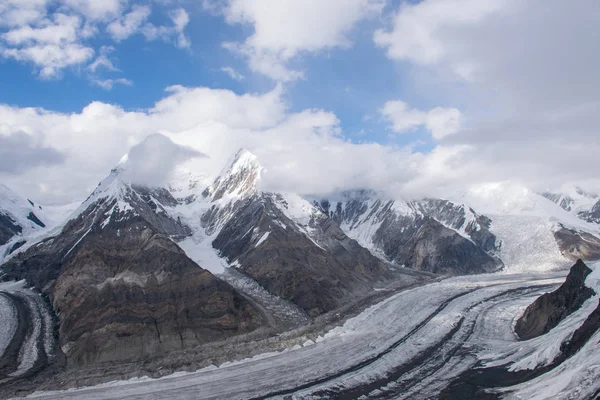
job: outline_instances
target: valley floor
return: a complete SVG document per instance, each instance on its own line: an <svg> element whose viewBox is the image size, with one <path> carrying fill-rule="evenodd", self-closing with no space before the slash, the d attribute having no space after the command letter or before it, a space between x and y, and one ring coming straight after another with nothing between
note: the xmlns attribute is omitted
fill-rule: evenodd
<svg viewBox="0 0 600 400"><path fill-rule="evenodd" d="M178 373L158 379L140 378L57 392L36 392L31 397L47 399L161 399L166 398L189 399L237 399L280 398L309 399L334 398L380 398L403 399L426 398L469 398L469 392L461 392L460 378L469 370L507 364L515 371L540 368L551 363L559 351L560 344L594 308L599 298L595 295L575 314L543 337L519 343L513 331L513 325L526 306L543 293L554 289L565 279L563 273L492 274L452 278L403 291L376 304L323 335L282 351L262 354L249 359L208 367L195 372ZM600 355L596 350L600 334L596 333L584 348L556 368L525 383L497 391L488 391L489 398L507 397L516 399L549 398L591 398L600 388ZM552 394L538 389L552 383Z"/></svg>

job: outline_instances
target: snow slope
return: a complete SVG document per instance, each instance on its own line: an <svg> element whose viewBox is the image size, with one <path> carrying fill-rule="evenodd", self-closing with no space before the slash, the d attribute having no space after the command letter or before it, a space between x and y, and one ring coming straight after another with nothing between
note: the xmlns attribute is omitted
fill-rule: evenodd
<svg viewBox="0 0 600 400"><path fill-rule="evenodd" d="M589 233L600 238L600 226L583 221L573 214L547 198L519 184L511 182L501 182L474 186L466 192L456 195L454 200L465 203L479 212L491 218L492 222L490 231L496 235L503 242L499 255L505 265L505 272L544 271L569 267L571 262L562 255L554 237L554 232L564 227Z"/></svg>

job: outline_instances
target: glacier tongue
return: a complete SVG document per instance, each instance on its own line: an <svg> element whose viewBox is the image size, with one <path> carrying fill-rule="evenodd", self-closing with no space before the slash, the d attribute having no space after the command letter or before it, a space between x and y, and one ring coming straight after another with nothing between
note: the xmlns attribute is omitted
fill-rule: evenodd
<svg viewBox="0 0 600 400"><path fill-rule="evenodd" d="M500 256L504 263L506 273L541 272L564 268L572 263L562 255L553 234L553 224L547 219L537 216L501 215L491 215L492 220L491 231L502 241Z"/></svg>

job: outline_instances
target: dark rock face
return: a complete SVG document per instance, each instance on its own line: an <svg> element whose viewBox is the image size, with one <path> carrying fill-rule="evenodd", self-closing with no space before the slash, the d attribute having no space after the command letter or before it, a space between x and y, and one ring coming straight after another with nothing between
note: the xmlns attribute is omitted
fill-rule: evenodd
<svg viewBox="0 0 600 400"><path fill-rule="evenodd" d="M599 303L595 310L591 313L581 326L575 331L569 340L561 345L561 353L567 356L571 356L581 348L600 328L600 300Z"/></svg>
<svg viewBox="0 0 600 400"><path fill-rule="evenodd" d="M375 193L363 190L351 193L345 202L337 202L334 209L329 201L324 200L316 204L351 235L353 231L361 231L365 225L372 228L368 238L385 259L396 264L417 270L445 274L470 274L494 271L502 267L501 261L493 255L497 249L497 238L489 231L490 221L487 217L478 215L472 210L445 200L433 199L405 203L398 205L392 200L381 200ZM470 240L457 233L454 229L464 231ZM399 206L401 211L396 211Z"/></svg>
<svg viewBox="0 0 600 400"><path fill-rule="evenodd" d="M592 208L590 211L585 212L581 212L577 215L581 218L587 221L592 223L596 223L600 224L600 201L598 201Z"/></svg>
<svg viewBox="0 0 600 400"><path fill-rule="evenodd" d="M562 208L567 211L571 211L574 201L570 196L566 196L562 194L558 193L545 192L541 194L542 196L557 204Z"/></svg>
<svg viewBox="0 0 600 400"><path fill-rule="evenodd" d="M128 188L119 201L110 197L98 199L76 218L67 223L60 234L44 241L15 256L2 266L7 279L25 279L48 296L54 310L59 315L59 342L70 363L83 364L94 362L136 360L174 349L181 349L253 330L262 323L259 313L234 289L194 263L170 238L188 234L188 228L170 217L159 200L166 201L169 197L161 191Z"/></svg>
<svg viewBox="0 0 600 400"><path fill-rule="evenodd" d="M279 207L285 207L284 201L280 196L272 194L258 194L247 199L241 204L235 214L223 227L212 244L231 262L237 262L238 268L253 278L271 293L293 302L312 315L317 315L338 307L345 301L372 290L374 284L392 277L392 273L386 264L372 255L355 241L347 237L335 222L320 213L312 218L307 228L299 226L285 215ZM310 237L303 229L311 229Z"/></svg>
<svg viewBox="0 0 600 400"><path fill-rule="evenodd" d="M23 228L15 221L9 216L0 212L0 245L6 244L12 237L21 233Z"/></svg>
<svg viewBox="0 0 600 400"><path fill-rule="evenodd" d="M47 226L32 212L31 212L27 215L27 219L31 221L40 227L42 227L43 228Z"/></svg>
<svg viewBox="0 0 600 400"><path fill-rule="evenodd" d="M252 330L260 324L260 316L246 300L227 284L218 280L189 259L179 247L165 236L145 227L142 220L122 225L116 224L100 232L91 234L73 257L63 265L52 294L52 305L60 316L60 332L61 344L70 360L77 363L124 359L134 359L176 349L182 349Z"/></svg>
<svg viewBox="0 0 600 400"><path fill-rule="evenodd" d="M583 231L579 231L563 227L554 233L555 238L563 255L568 258L574 261L580 259L587 261L594 261L600 259L600 239L589 233Z"/></svg>
<svg viewBox="0 0 600 400"><path fill-rule="evenodd" d="M469 274L490 272L498 269L499 262L490 256L480 248L454 231L445 227L432 218L424 217L416 226L405 230L401 234L385 236L384 247L386 254L397 263L417 270L443 274Z"/></svg>
<svg viewBox="0 0 600 400"><path fill-rule="evenodd" d="M592 271L580 259L571 268L570 272L565 281L556 291L544 294L540 297L526 309L523 315L517 322L515 329L516 332L522 340L530 339L546 333L556 326L566 317L573 312L580 308L584 301L594 295L594 291L583 284L586 278Z"/></svg>
<svg viewBox="0 0 600 400"><path fill-rule="evenodd" d="M453 203L449 201L440 199L425 199L416 203L416 206L426 215L432 218L446 226L456 229L463 229L475 244L487 253L495 253L498 248L496 236L490 232L491 219L483 215L478 215L472 208L466 209L466 206ZM475 216L471 221L467 220L467 215Z"/></svg>

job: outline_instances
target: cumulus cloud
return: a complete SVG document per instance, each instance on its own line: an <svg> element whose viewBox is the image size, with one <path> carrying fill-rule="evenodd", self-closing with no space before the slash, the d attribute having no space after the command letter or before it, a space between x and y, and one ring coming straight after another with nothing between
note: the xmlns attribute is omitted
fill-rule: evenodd
<svg viewBox="0 0 600 400"><path fill-rule="evenodd" d="M439 139L457 132L460 128L462 117L461 112L455 108L442 108L438 107L428 111L423 111L416 109L411 109L405 102L398 100L386 102L380 112L392 124L391 129L395 132L400 133L412 131L421 126L425 126L431 133L434 138Z"/></svg>
<svg viewBox="0 0 600 400"><path fill-rule="evenodd" d="M226 1L204 1L204 8L221 13L229 24L252 25L253 33L242 43L224 43L227 48L246 57L251 69L279 81L289 81L303 77L302 71L293 70L288 65L289 61L300 54L317 52L325 49L350 47L351 43L349 35L353 27L360 21L380 13L385 3L385 0L348 0L343 2L311 0L274 1L264 0L230 0Z"/></svg>
<svg viewBox="0 0 600 400"><path fill-rule="evenodd" d="M176 86L169 88L166 96L152 107L144 110L128 111L116 106L98 102L91 103L80 112L66 114L37 109L0 106L0 135L8 136L18 132L27 133L38 146L49 147L64 155L64 163L22 171L15 175L0 172L0 179L9 186L41 202L63 202L85 198L125 153L134 148L133 157L142 182L150 182L153 175L164 181L174 165L206 178L206 184L220 171L226 161L242 146L254 152L267 170L263 180L263 190L291 191L310 196L325 195L352 188L373 188L397 197L409 197L427 195L446 196L471 184L517 177L523 181L538 186L554 183L597 180L596 170L592 168L599 149L595 142L573 142L569 147L556 148L541 159L529 156L530 147L513 145L510 155L498 154L496 146L483 147L479 144L452 143L457 133L448 136L431 153L415 153L409 148L373 143L352 143L346 140L336 114L322 110L312 109L291 113L287 110L284 92L279 85L267 93L239 95L227 90ZM164 137L154 137L143 143L149 132L160 132ZM209 157L198 157L179 146L209 155ZM168 174L164 175L145 162L158 165ZM164 136L177 145L166 143ZM165 165L157 159L166 157Z"/></svg>
<svg viewBox="0 0 600 400"><path fill-rule="evenodd" d="M132 147L128 153L126 159L120 166L123 171L122 176L131 182L137 184L155 186L165 185L169 180L174 169L180 164L190 159L207 156L200 152L191 148L176 144L166 136L158 133L147 136L141 143Z"/></svg>
<svg viewBox="0 0 600 400"><path fill-rule="evenodd" d="M226 158L206 161L208 170L218 170L236 147L241 146L243 141L220 144L221 140L226 140L227 134L220 136L221 130L236 132L242 137L244 132L266 130L285 120L286 106L282 99L282 89L278 87L268 93L237 95L230 91L205 88L172 87L161 100L149 109L128 111L117 106L99 102L92 102L80 111L73 113L62 113L36 108L23 108L0 105L0 136L9 136L15 133L25 133L41 146L52 148L64 155L64 163L24 171L17 175L0 172L0 180L9 186L41 201L52 202L65 202L84 198L132 146L138 144L151 132L160 132L181 145L193 147L199 151Z"/></svg>
<svg viewBox="0 0 600 400"><path fill-rule="evenodd" d="M86 0L63 0L65 5L75 10L89 19L95 21L111 20L120 16L128 2L127 0L104 0L100 1Z"/></svg>
<svg viewBox="0 0 600 400"><path fill-rule="evenodd" d="M293 112L283 85L264 93L237 94L231 91L199 87L170 86L162 99L147 109L131 110L100 102L93 102L80 111L68 114L41 109L0 106L0 134L4 138L25 133L38 148L50 148L65 156L63 162L13 173L0 172L2 181L25 194L43 201L60 202L85 197L129 149L143 142L149 132L159 132L176 144L210 155L186 159L178 166L207 177L214 176L237 149L245 146L255 153L267 169L263 183L266 190L295 191L309 196L350 188L366 187L381 190L396 196L445 195L476 183L517 179L539 190L572 182L597 191L600 187L597 172L600 79L600 16L589 11L596 4L591 0L575 2L533 0L529 2L499 1L424 0L420 2L404 2L392 12L389 23L374 35L375 42L391 61L410 66L409 78L401 83L419 93L419 104L453 104L458 108L414 108L415 99L397 94L408 103L392 99L379 110L393 130L401 133L420 127L431 132L438 145L430 152L413 152L410 148L366 142L358 144L347 141L337 115L319 108ZM381 2L354 0L335 9L335 2L319 3L321 15L302 7L313 2L290 2L288 8L259 2L221 1L212 10L223 14L230 24L248 25L252 31L244 41L230 45L247 56L251 68L281 80L297 79L303 73L290 67L302 55L351 45L352 31L359 21L380 11ZM31 45L24 40L19 46L66 46L68 35L60 34L53 41ZM186 26L186 16L173 14L170 26ZM100 60L96 69L108 68L99 53L85 61ZM23 21L33 18L35 7L19 17ZM56 20L44 12L34 18L42 18L55 25ZM3 51L12 49L3 38ZM15 11L5 7L0 14Z"/></svg>
<svg viewBox="0 0 600 400"><path fill-rule="evenodd" d="M410 66L412 87L424 98L460 104L460 110L468 124L443 138L444 148L462 149L453 156L463 173L462 177L453 179L460 186L474 181L517 179L539 189L558 187L564 182L583 181L599 190L598 177L594 177L594 159L600 150L598 142L600 75L600 14L589 11L597 8L596 1L590 0L571 2L534 0L529 2L490 0L425 0L420 2L404 2L394 11L387 27L377 30L373 38L390 60Z"/></svg>
<svg viewBox="0 0 600 400"><path fill-rule="evenodd" d="M393 19L393 24L390 30L380 29L375 32L374 39L376 44L386 49L388 57L395 59L404 59L423 64L433 64L439 62L455 50L448 47L446 34L452 30L459 30L464 27L476 27L484 22L489 18L511 7L513 0L426 0L419 3L402 2ZM464 64L459 64L454 67L459 67Z"/></svg>
<svg viewBox="0 0 600 400"><path fill-rule="evenodd" d="M112 45L106 43L106 39L118 43L136 34L142 34L149 41L160 39L167 42L173 42L177 47L186 48L190 46L190 40L185 33L185 29L189 22L189 16L183 8L175 8L169 3L160 4L158 8L170 18L172 24L167 26L153 24L149 20L156 4L149 5L144 2L121 0L104 0L100 1L82 0L5 0L0 3L0 57L33 65L35 71L41 78L59 78L65 69L87 65L86 69L95 74L100 66L108 72L119 72L107 56L105 49L114 49ZM101 79L95 76L90 81L96 84ZM103 80L117 82L116 78ZM101 54L94 59L97 52Z"/></svg>

